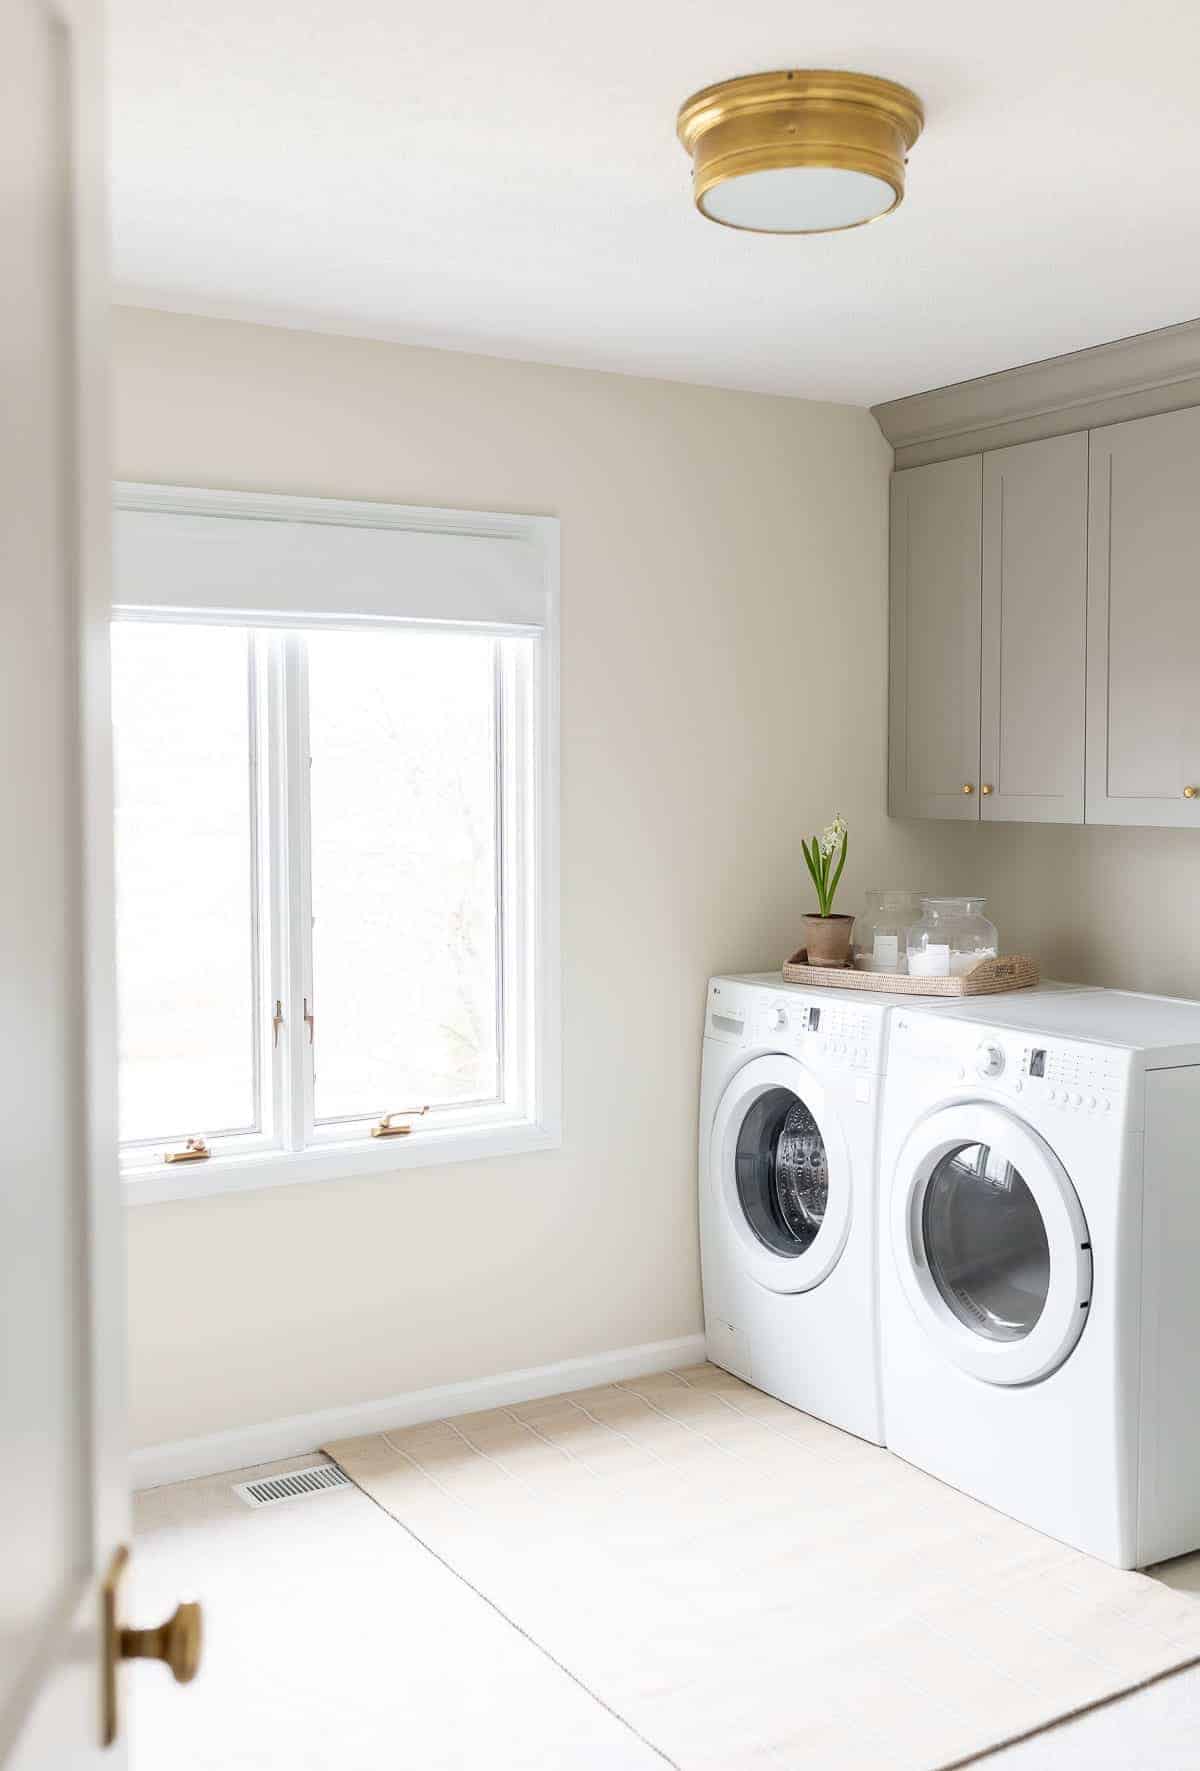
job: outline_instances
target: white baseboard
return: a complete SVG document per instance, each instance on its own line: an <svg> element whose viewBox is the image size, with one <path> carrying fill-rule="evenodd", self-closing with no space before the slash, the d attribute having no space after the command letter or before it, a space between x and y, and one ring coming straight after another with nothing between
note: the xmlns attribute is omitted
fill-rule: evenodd
<svg viewBox="0 0 1200 1771"><path fill-rule="evenodd" d="M195 1438L137 1449L131 1455L131 1481L135 1490L221 1473L315 1452L321 1445L335 1440L455 1416L700 1363L706 1358L704 1334L694 1335L610 1351L332 1409Z"/></svg>

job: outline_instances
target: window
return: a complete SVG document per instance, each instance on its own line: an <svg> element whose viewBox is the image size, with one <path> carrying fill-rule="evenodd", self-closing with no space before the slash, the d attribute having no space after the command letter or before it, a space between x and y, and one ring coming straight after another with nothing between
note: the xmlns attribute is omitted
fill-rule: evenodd
<svg viewBox="0 0 1200 1771"><path fill-rule="evenodd" d="M415 521L452 515L124 487L118 497L112 678L115 757L121 1151L132 1198L142 1200L451 1160L557 1142L554 607L545 519L460 519L486 528L479 551L463 553L461 527L430 533ZM200 1138L210 1154L195 1163L165 1160Z"/></svg>
<svg viewBox="0 0 1200 1771"><path fill-rule="evenodd" d="M412 634L324 633L306 642L311 770L313 996L321 1006L321 1059L314 1082L314 1115L318 1125L350 1121L371 1113L380 1099L445 1106L490 1103L502 1098L501 904L497 789L502 673L520 663L506 657L501 643L484 637ZM397 1002L411 1005L408 1015L395 1016Z"/></svg>
<svg viewBox="0 0 1200 1771"><path fill-rule="evenodd" d="M201 1128L222 1136L255 1132L263 1126L258 1028L260 923L256 887L255 651L247 630L120 623L112 637L117 882L119 896L120 1138L129 1147L144 1146Z"/></svg>

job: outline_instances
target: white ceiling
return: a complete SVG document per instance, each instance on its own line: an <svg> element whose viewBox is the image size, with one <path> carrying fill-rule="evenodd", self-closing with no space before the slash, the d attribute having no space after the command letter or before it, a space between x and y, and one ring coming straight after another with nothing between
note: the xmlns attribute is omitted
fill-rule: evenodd
<svg viewBox="0 0 1200 1771"><path fill-rule="evenodd" d="M819 7L788 0L608 0L601 7L572 0L288 0L111 0L115 265L121 299L451 348L866 404L1194 317L1199 312L1200 6L1189 0L834 0ZM844 66L909 83L926 102L926 131L911 155L908 198L896 215L853 233L805 239L744 236L701 220L691 208L687 160L672 134L676 108L691 91L718 78L787 66Z"/></svg>

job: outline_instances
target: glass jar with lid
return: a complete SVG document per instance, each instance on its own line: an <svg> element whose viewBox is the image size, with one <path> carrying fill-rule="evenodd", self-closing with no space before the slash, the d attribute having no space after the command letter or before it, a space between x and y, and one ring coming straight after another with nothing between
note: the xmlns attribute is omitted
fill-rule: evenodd
<svg viewBox="0 0 1200 1771"><path fill-rule="evenodd" d="M908 971L906 940L908 930L921 913L923 895L905 890L873 890L866 892L866 908L855 920L853 935L853 962L857 969L874 972L902 974Z"/></svg>
<svg viewBox="0 0 1200 1771"><path fill-rule="evenodd" d="M998 929L982 912L987 899L981 897L924 897L921 918L907 932L908 971L915 976L963 976L980 962L998 954Z"/></svg>

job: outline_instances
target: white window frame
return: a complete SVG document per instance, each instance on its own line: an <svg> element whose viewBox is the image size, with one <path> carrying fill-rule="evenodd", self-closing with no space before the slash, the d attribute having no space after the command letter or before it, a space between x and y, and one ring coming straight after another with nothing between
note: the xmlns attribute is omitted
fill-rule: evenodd
<svg viewBox="0 0 1200 1771"><path fill-rule="evenodd" d="M391 1174L443 1163L557 1147L561 1142L561 1042L559 916L558 521L547 518L120 483L115 488L114 618L248 626L257 630L255 766L270 773L258 800L258 1052L269 1127L257 1133L222 1139L203 1163L166 1164L164 1144L126 1146L121 1155L126 1200L140 1205L292 1183ZM284 630L391 625L485 633L497 640L499 894L504 908L500 959L501 1101L438 1111L405 1138L372 1139L369 1120L314 1125L313 1063L300 1002L312 1005L312 948L299 931L311 925L306 685L303 648ZM350 536L340 596L330 591L329 562L338 560L339 535ZM276 1043L270 1013L278 999L286 1012ZM416 1105L398 1100L380 1111ZM272 533L246 525L278 524ZM136 513L123 529L120 512Z"/></svg>

